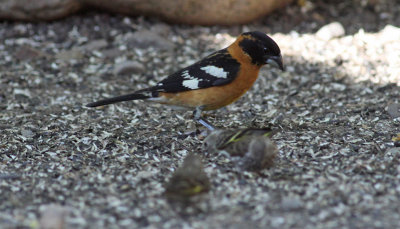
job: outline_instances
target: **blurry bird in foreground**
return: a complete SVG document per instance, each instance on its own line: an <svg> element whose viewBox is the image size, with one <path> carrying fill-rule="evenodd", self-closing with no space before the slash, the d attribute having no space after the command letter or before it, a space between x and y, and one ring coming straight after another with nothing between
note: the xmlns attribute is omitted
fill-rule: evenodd
<svg viewBox="0 0 400 229"><path fill-rule="evenodd" d="M392 138L392 142L393 141L395 146L398 147L400 146L400 133L398 133L397 136Z"/></svg>
<svg viewBox="0 0 400 229"><path fill-rule="evenodd" d="M264 129L246 128L248 129L232 130L218 130L214 131L204 140L203 149L208 153L216 154L217 153L228 154L232 157L239 157L236 163L239 168L249 171L258 171L262 169L272 167L278 150L276 144L269 138L276 133L270 129Z"/></svg>
<svg viewBox="0 0 400 229"><path fill-rule="evenodd" d="M277 149L276 144L271 141L268 137L262 136L256 136L250 141L249 145L248 150L242 159L238 161L238 165L241 169L249 171L259 171L265 168L270 168L274 165L274 160L277 154Z"/></svg>
<svg viewBox="0 0 400 229"><path fill-rule="evenodd" d="M210 182L208 177L204 170L202 160L200 156L190 153L184 160L182 164L173 174L169 181L165 186L165 194L168 199L180 200L180 199L184 200L196 195L210 191Z"/></svg>

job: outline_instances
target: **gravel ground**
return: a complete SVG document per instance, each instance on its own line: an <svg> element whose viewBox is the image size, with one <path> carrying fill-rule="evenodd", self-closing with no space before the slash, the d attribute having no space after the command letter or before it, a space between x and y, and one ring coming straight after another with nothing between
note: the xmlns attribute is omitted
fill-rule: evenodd
<svg viewBox="0 0 400 229"><path fill-rule="evenodd" d="M374 6L361 6L345 1L341 4L320 2L300 8L295 5L275 14L248 25L232 27L193 27L165 24L157 20L87 13L50 23L0 23L0 172L0 228L37 228L52 224L73 228L382 228L400 228L400 146L394 137L400 132L400 5L393 0ZM261 173L241 172L225 156L207 155L200 149L204 136L192 132L200 127L193 123L190 112L172 110L161 105L145 104L139 101L108 106L100 109L88 109L82 105L107 96L117 95L146 87L167 75L230 43L241 31L262 30L270 34L281 47L287 71L283 72L265 67L252 89L236 103L220 110L209 112L206 118L220 128L270 127L279 131L273 138L280 151L274 167ZM183 211L168 203L163 196L164 184L190 151L203 156L205 170L211 180L211 190L201 198L195 206Z"/></svg>

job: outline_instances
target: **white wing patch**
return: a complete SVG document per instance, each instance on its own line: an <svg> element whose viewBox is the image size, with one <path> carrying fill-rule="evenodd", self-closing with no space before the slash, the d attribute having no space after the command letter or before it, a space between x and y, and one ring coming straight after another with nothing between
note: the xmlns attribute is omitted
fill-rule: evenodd
<svg viewBox="0 0 400 229"><path fill-rule="evenodd" d="M182 72L182 77L183 75L185 79L189 79L194 78L190 76L188 72L188 70L186 70Z"/></svg>
<svg viewBox="0 0 400 229"><path fill-rule="evenodd" d="M200 69L206 72L206 73L218 78L227 78L228 74L228 72L225 72L223 68L215 67L217 66L211 66L212 65L208 66L202 67Z"/></svg>
<svg viewBox="0 0 400 229"><path fill-rule="evenodd" d="M199 88L198 84L199 86L199 80L195 78L194 79L186 80L185 79L182 83L182 85L190 89L197 89Z"/></svg>
<svg viewBox="0 0 400 229"><path fill-rule="evenodd" d="M185 80L182 81L182 84L183 86L193 90L199 88L199 82L203 80L201 79L199 79L190 75L188 71L189 70L186 70L182 72L182 76L183 76Z"/></svg>

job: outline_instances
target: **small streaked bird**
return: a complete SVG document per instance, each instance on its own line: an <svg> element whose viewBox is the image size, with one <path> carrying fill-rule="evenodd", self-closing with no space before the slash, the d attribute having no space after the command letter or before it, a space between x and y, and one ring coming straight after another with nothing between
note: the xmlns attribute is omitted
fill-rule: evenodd
<svg viewBox="0 0 400 229"><path fill-rule="evenodd" d="M191 153L187 155L182 164L173 174L169 180L165 185L165 196L170 199L179 200L185 200L189 198L209 191L211 185L208 177L204 170L202 160L200 156Z"/></svg>
<svg viewBox="0 0 400 229"><path fill-rule="evenodd" d="M276 132L269 129L264 129L246 128L248 129L230 130L216 130L210 133L204 141L203 146L203 150L210 154L227 154L234 158L239 168L249 171L258 171L263 169L272 167L274 163L274 160L277 154L277 145L270 139Z"/></svg>
<svg viewBox="0 0 400 229"><path fill-rule="evenodd" d="M243 33L228 47L213 53L201 60L168 76L168 77L151 87L136 91L130 94L105 99L95 102L87 104L88 107L94 107L106 105L123 101L136 100L142 100L156 102L169 105L181 107L194 110L194 119L212 131L216 128L200 116L203 110L212 110L220 108L232 103L238 99L248 90L249 90L258 77L259 71L263 65L268 64L275 66L283 70L283 63L280 48L269 36L262 32L257 31L249 32Z"/></svg>
<svg viewBox="0 0 400 229"><path fill-rule="evenodd" d="M276 145L270 138L263 136L256 136L251 140L249 144L248 149L243 158L238 161L238 165L241 169L249 171L259 171L263 169L269 169L274 165L274 161L277 155L278 150Z"/></svg>
<svg viewBox="0 0 400 229"><path fill-rule="evenodd" d="M398 133L397 136L392 138L392 142L393 141L395 146L398 147L400 146L400 133Z"/></svg>

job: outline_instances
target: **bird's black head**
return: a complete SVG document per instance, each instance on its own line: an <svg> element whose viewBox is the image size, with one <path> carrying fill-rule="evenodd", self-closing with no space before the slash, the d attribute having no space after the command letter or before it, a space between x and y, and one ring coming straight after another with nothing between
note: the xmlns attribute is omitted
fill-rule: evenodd
<svg viewBox="0 0 400 229"><path fill-rule="evenodd" d="M284 70L283 65L280 49L276 43L268 36L264 33L257 31L249 32L241 34L243 38L239 43L239 45L243 50L246 54L250 56L253 64L261 65L268 64L276 65L282 70Z"/></svg>

